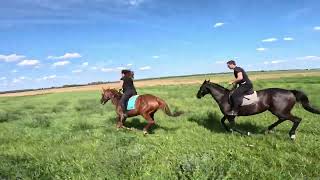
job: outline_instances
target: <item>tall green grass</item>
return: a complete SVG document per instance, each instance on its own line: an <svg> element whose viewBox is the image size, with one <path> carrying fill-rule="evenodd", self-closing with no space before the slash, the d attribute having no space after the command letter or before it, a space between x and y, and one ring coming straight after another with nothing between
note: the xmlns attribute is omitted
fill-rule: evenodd
<svg viewBox="0 0 320 180"><path fill-rule="evenodd" d="M294 110L294 114L303 118L297 132L297 138L295 142L289 140L288 132L292 125L291 122L285 122L277 127L275 133L266 135L263 132L267 126L276 121L276 117L269 112L254 116L237 118L237 128L254 133L249 137L226 133L220 124L221 113L217 105L209 95L200 100L195 97L200 85L178 85L174 86L161 86L138 89L140 94L150 93L165 99L173 110L181 110L186 113L177 118L167 117L163 112L158 112L155 117L157 125L152 128L151 134L145 137L141 131L147 122L141 117L127 119L126 126L138 129L133 131L116 129L114 107L110 104L103 106L99 104L100 92L86 92L51 94L31 97L22 97L0 98L0 179L139 179L304 179L320 178L320 153L319 148L320 130L320 116L307 112L298 105ZM307 78L294 78L275 80L260 80L255 82L255 89L274 87L302 90L309 95L310 100L315 106L320 107L319 95L320 85L320 77L309 77Z"/></svg>

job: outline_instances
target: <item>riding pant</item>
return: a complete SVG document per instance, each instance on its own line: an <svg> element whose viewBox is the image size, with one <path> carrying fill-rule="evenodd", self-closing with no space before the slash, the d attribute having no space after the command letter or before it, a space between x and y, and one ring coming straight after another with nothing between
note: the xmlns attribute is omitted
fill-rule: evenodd
<svg viewBox="0 0 320 180"><path fill-rule="evenodd" d="M232 105L234 110L237 110L240 106L242 103L244 95L245 95L250 91L252 91L253 87L253 85L251 84L240 84L238 88L235 90L231 96Z"/></svg>
<svg viewBox="0 0 320 180"><path fill-rule="evenodd" d="M137 93L135 90L127 90L122 96L120 100L120 104L123 112L125 113L127 108L127 105L128 101L130 98L131 97L138 94Z"/></svg>

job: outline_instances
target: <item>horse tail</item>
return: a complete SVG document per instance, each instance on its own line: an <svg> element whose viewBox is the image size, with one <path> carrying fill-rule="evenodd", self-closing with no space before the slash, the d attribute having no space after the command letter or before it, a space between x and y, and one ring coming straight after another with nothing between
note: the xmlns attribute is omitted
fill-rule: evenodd
<svg viewBox="0 0 320 180"><path fill-rule="evenodd" d="M172 113L167 103L163 100L159 98L157 98L157 100L159 104L160 109L167 115L173 117L177 117L181 115L182 114L184 113L182 112L176 112Z"/></svg>
<svg viewBox="0 0 320 180"><path fill-rule="evenodd" d="M297 101L301 103L304 109L312 113L319 114L320 114L320 110L316 109L310 105L309 100L306 94L300 91L294 90L290 91L294 94L297 100Z"/></svg>

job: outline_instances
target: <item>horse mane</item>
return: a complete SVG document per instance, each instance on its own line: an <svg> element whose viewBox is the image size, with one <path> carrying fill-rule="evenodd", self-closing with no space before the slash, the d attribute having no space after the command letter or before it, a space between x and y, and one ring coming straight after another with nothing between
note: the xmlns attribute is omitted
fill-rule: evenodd
<svg viewBox="0 0 320 180"><path fill-rule="evenodd" d="M111 89L111 88L105 90L112 92L111 93L115 94L116 99L117 98L121 98L122 97L122 93L117 90L114 88Z"/></svg>
<svg viewBox="0 0 320 180"><path fill-rule="evenodd" d="M222 86L218 84L211 82L207 83L211 86L216 87L227 92L230 92L230 90L226 88L225 88Z"/></svg>
<svg viewBox="0 0 320 180"><path fill-rule="evenodd" d="M122 93L117 90L114 88L109 90L117 96L117 97L121 97L122 95Z"/></svg>

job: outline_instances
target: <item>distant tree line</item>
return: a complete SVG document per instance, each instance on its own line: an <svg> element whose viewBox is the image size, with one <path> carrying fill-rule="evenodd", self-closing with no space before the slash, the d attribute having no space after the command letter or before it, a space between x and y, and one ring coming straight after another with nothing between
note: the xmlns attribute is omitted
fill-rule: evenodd
<svg viewBox="0 0 320 180"><path fill-rule="evenodd" d="M98 81L96 82L92 82L85 84L71 84L60 86L54 86L46 88L29 89L18 90L4 91L0 92L0 94L15 93L23 92L34 91L45 90L56 89L72 87L79 87L93 85L98 85L100 84L113 83L109 81Z"/></svg>

